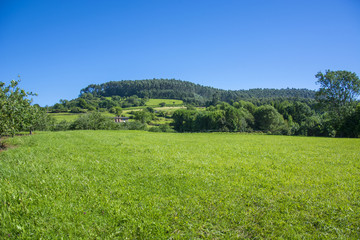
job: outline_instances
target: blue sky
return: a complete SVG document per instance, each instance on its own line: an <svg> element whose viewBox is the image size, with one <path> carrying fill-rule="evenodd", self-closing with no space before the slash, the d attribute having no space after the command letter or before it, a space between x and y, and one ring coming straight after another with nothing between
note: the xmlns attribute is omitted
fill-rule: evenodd
<svg viewBox="0 0 360 240"><path fill-rule="evenodd" d="M36 92L39 96L34 98L34 102L43 106L52 105L62 99L72 99L77 97L81 89L92 83L103 83L109 81L162 78L174 78L223 89L276 88L299 88L318 89L314 75L319 71L332 70L348 70L360 75L360 0L254 0L250 1L236 0L163 0L72 1L0 0L0 81L7 82L21 74L21 87L26 90Z"/></svg>

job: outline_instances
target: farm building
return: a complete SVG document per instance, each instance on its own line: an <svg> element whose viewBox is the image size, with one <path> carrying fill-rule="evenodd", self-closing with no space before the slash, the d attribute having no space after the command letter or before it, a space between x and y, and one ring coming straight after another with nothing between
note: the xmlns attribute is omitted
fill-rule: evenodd
<svg viewBox="0 0 360 240"><path fill-rule="evenodd" d="M114 120L116 123L128 122L129 118L130 117L115 117Z"/></svg>

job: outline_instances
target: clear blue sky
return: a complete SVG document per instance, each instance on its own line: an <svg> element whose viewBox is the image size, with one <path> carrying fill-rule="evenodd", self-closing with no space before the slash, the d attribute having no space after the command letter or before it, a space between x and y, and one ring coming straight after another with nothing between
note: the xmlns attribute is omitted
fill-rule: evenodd
<svg viewBox="0 0 360 240"><path fill-rule="evenodd" d="M314 75L319 71L332 70L348 70L360 75L360 0L354 0L174 0L120 0L106 1L48 0L44 1L32 0L0 0L0 80L7 83L20 74L22 79L21 87L39 94L33 101L42 105L52 105L62 99L72 99L77 97L81 89L90 84L110 81L161 78L174 78L223 89L276 88L299 88L318 89Z"/></svg>

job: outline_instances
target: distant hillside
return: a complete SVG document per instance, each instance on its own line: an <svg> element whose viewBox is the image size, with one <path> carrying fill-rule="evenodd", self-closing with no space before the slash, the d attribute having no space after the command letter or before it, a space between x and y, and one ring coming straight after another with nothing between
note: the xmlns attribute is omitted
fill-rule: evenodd
<svg viewBox="0 0 360 240"><path fill-rule="evenodd" d="M306 89L259 89L261 88L246 90L224 90L192 83L190 82L172 79L153 79L149 80L134 80L112 81L101 84L92 84L81 90L80 97L86 95L91 94L95 97L109 97L114 96L127 97L135 95L141 98L145 97L149 98L178 99L186 102L203 103L213 100L227 101L228 102L232 100L265 99L288 98L309 99L313 99L315 95L314 91Z"/></svg>

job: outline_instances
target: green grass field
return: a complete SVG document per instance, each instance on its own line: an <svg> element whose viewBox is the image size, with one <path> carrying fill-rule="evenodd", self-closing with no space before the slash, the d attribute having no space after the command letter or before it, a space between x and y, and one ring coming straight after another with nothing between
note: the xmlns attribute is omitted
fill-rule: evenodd
<svg viewBox="0 0 360 240"><path fill-rule="evenodd" d="M55 120L59 122L64 120L67 121L73 121L77 119L81 114L85 114L83 113L49 113L50 117L51 115Z"/></svg>
<svg viewBox="0 0 360 240"><path fill-rule="evenodd" d="M169 107L174 106L178 106L183 104L183 102L182 100L168 99L150 99L146 102L146 106L158 107L160 103L164 102L165 103L167 104L165 105Z"/></svg>
<svg viewBox="0 0 360 240"><path fill-rule="evenodd" d="M49 115L53 117L57 122L63 121L64 120L70 122L75 120L80 116L86 113L49 113ZM106 117L115 117L115 114L107 112L101 112L102 115ZM131 110L126 110L124 111L123 111L122 115L127 116L129 116L128 112Z"/></svg>
<svg viewBox="0 0 360 240"><path fill-rule="evenodd" d="M65 132L39 132L32 136L16 137L6 142L17 147L0 152L0 239L195 239L360 239L360 139L344 139L213 133L199 133L185 134L130 131L69 131Z"/></svg>

